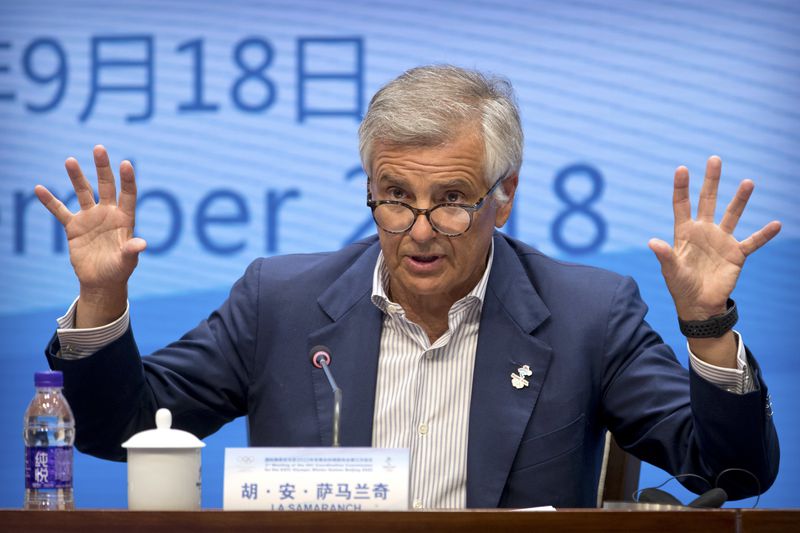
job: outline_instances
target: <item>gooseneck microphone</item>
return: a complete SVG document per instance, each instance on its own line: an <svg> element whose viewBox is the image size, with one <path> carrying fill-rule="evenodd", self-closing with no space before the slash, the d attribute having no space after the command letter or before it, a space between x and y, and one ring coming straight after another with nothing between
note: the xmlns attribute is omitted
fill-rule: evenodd
<svg viewBox="0 0 800 533"><path fill-rule="evenodd" d="M700 479L710 486L710 482L701 476L695 474L687 473L673 476L659 486L641 489L635 492L632 498L636 504L663 506L674 509L687 508L720 508L728 499L728 495L725 490L718 486L712 488L689 503L685 505L674 496L659 488L671 480L689 477ZM732 471L738 471L749 474L755 479L757 487L757 494L761 493L759 480L752 473L744 469L736 468L729 468L721 472L717 477L717 484L723 475Z"/></svg>
<svg viewBox="0 0 800 533"><path fill-rule="evenodd" d="M675 506L683 506L683 503L671 494L658 488L645 488L640 491L638 496L637 503L648 504L668 505Z"/></svg>
<svg viewBox="0 0 800 533"><path fill-rule="evenodd" d="M688 507L699 508L719 508L727 501L728 497L727 493L721 488L715 487L701 495L687 505Z"/></svg>
<svg viewBox="0 0 800 533"><path fill-rule="evenodd" d="M311 361L314 366L323 370L332 389L334 397L332 424L332 447L339 447L340 420L342 392L338 386L329 368L331 361L330 349L323 345L317 345L311 349L310 354Z"/></svg>

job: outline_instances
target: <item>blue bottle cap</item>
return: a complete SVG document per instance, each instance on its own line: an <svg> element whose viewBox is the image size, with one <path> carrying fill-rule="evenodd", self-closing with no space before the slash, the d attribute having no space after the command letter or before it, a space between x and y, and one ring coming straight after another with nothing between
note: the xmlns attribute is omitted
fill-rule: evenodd
<svg viewBox="0 0 800 533"><path fill-rule="evenodd" d="M63 375L61 371L46 371L44 372L36 372L34 378L35 387L63 387Z"/></svg>

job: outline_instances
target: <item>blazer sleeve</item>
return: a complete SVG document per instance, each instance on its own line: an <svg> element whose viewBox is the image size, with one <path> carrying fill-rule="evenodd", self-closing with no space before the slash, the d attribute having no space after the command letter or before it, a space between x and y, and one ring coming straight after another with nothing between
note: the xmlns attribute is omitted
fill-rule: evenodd
<svg viewBox="0 0 800 533"><path fill-rule="evenodd" d="M700 475L712 485L724 488L731 499L740 499L768 490L777 475L780 454L777 434L772 418L767 388L759 367L748 349L747 356L757 385L755 391L740 395L726 391L681 366L674 353L644 320L647 309L633 280L624 277L617 287L610 307L603 351L604 367L602 407L606 424L623 448L645 461L664 469L674 475L688 473ZM692 478L680 481L693 492L703 492L710 487ZM750 472L752 476L740 471L731 471L721 474L728 469L742 469Z"/></svg>
<svg viewBox="0 0 800 533"><path fill-rule="evenodd" d="M55 334L45 350L51 369L63 371L65 384L64 392L75 415L76 427L76 446L80 451L106 459L125 460L125 451L120 445L135 432L154 427L154 412L163 407L170 409L173 416L173 427L188 431L202 438L214 432L227 422L247 412L249 387L258 333L259 279L261 260L251 264L242 278L237 281L223 305L179 340L145 357L140 356L131 328L120 338L94 354L78 360L66 360L56 357L60 349L58 338Z"/></svg>

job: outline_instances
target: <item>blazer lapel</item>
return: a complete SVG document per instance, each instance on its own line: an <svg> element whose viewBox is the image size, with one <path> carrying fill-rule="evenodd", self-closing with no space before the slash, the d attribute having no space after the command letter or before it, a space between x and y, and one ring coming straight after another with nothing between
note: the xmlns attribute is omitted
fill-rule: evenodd
<svg viewBox="0 0 800 533"><path fill-rule="evenodd" d="M340 440L342 446L371 446L374 403L382 320L381 312L371 301L372 278L380 246L375 242L318 299L318 303L331 319L331 323L311 333L307 341L307 350L317 345L324 345L330 348L332 356L330 367L333 375L342 391L342 404L340 426ZM322 446L329 446L332 441L333 394L323 371L310 365Z"/></svg>
<svg viewBox="0 0 800 533"><path fill-rule="evenodd" d="M536 292L516 253L502 236L496 235L493 263L483 307L474 373L470 412L467 469L467 507L488 508L497 507L523 434L536 403L551 360L552 352L550 346L530 334L550 316L547 308ZM529 384L517 388L512 385L512 377L522 365L527 365L533 374L525 378Z"/></svg>

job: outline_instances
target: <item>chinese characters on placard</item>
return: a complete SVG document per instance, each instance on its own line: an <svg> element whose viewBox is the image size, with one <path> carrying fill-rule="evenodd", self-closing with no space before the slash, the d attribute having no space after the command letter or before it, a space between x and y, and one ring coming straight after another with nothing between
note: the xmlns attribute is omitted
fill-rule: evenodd
<svg viewBox="0 0 800 533"><path fill-rule="evenodd" d="M291 483L280 483L275 486L264 487L264 483L246 482L241 485L241 500L258 500L260 494L278 494L278 500L285 503L273 505L274 510L310 510L315 509L360 510L360 505L342 507L339 503L371 500L386 500L390 490L389 483L375 483L371 485L367 483L332 483L322 482L310 487L298 487ZM302 499L303 503L296 503L297 499ZM326 504L331 504L323 507L313 507Z"/></svg>

